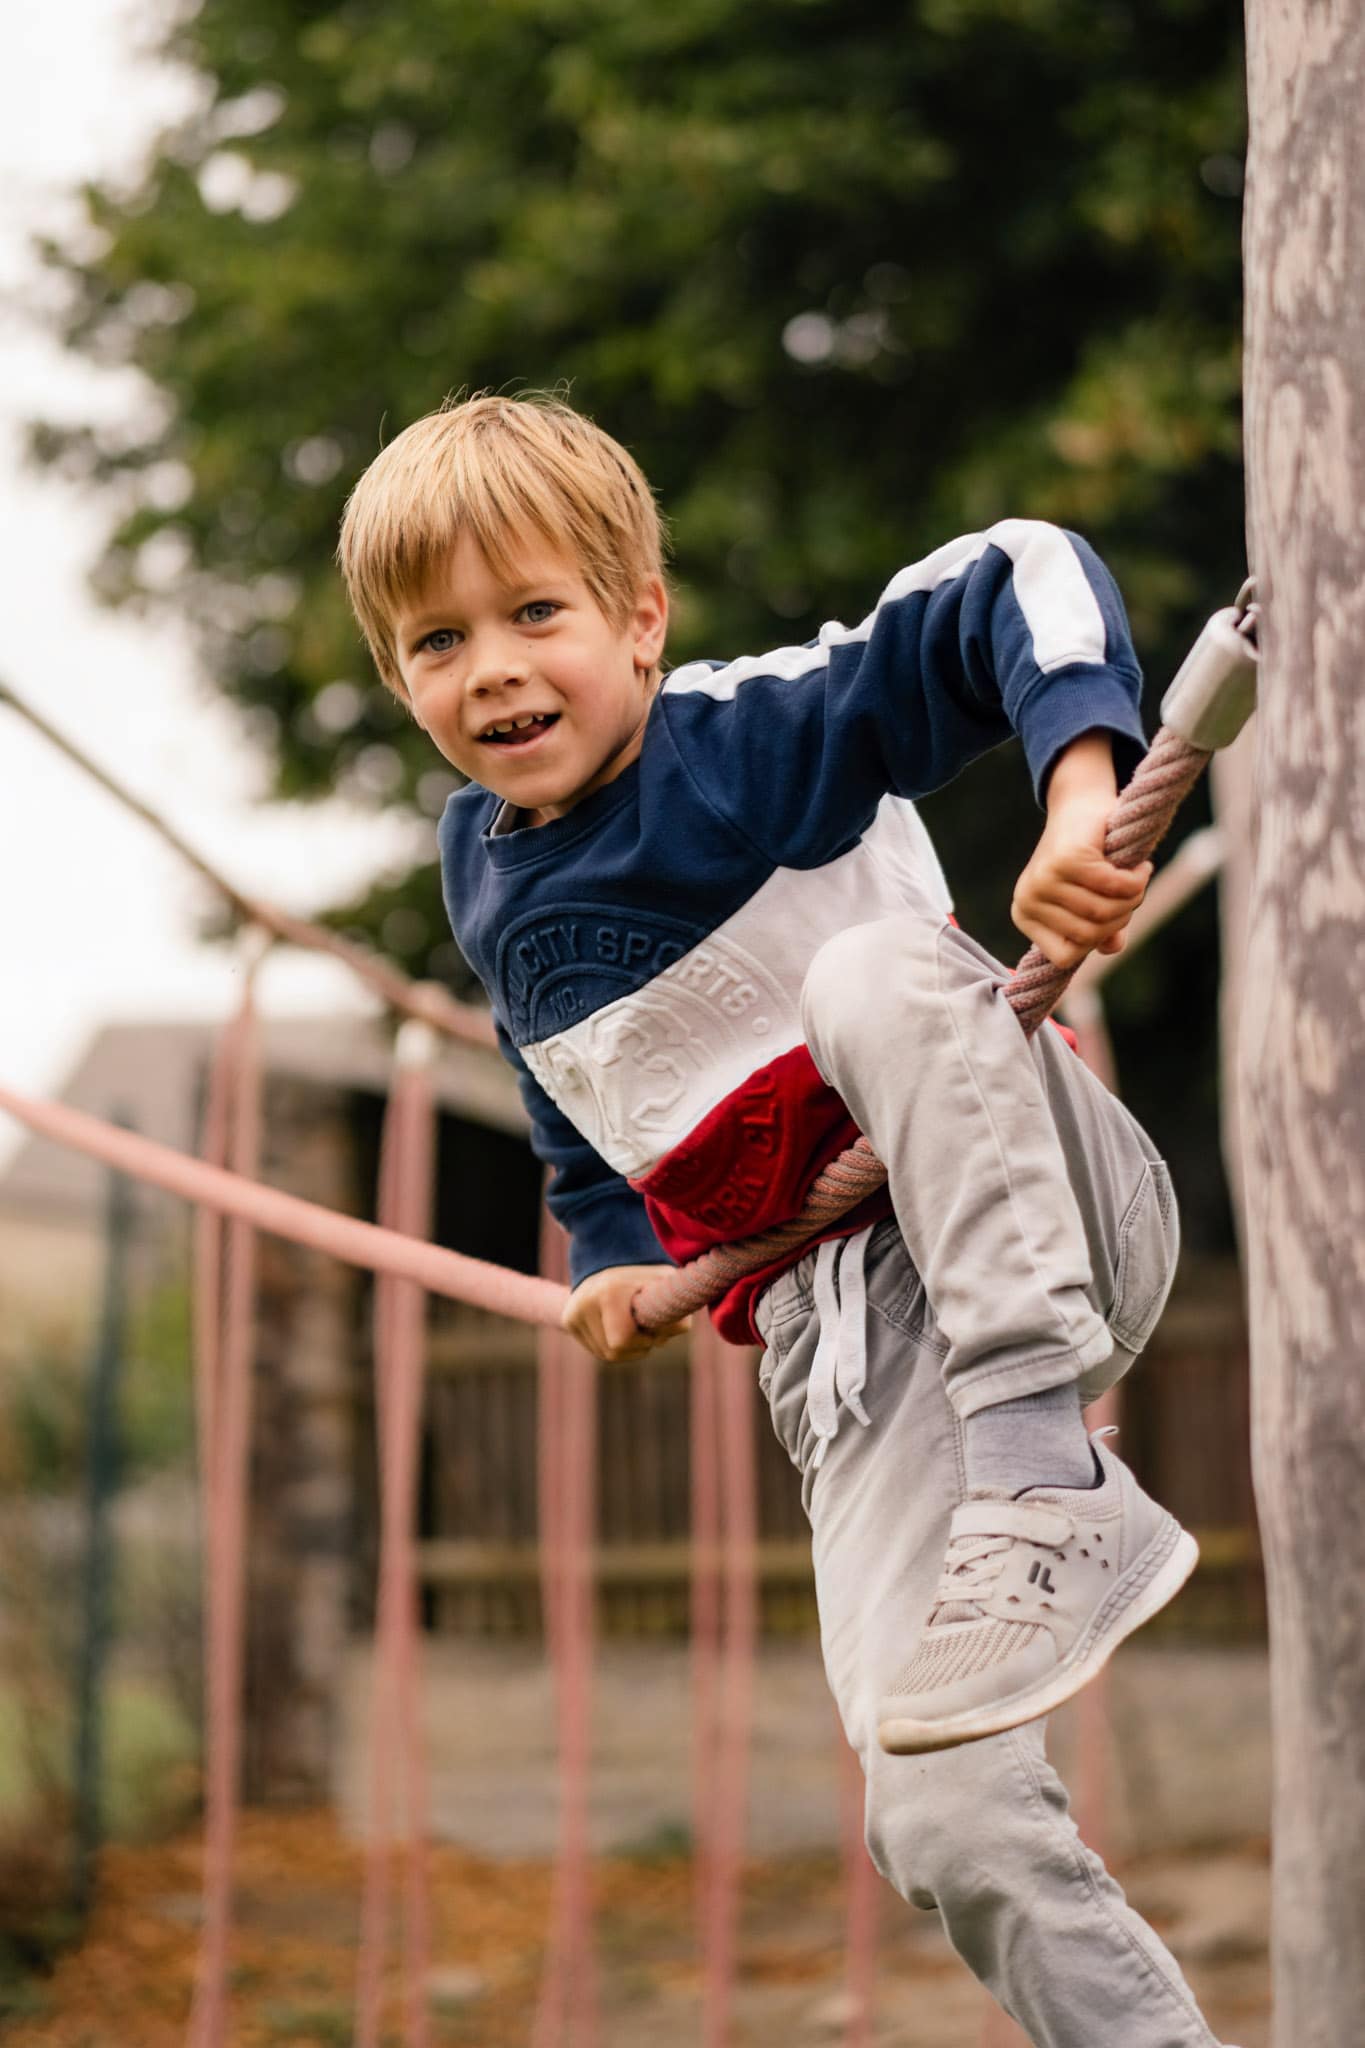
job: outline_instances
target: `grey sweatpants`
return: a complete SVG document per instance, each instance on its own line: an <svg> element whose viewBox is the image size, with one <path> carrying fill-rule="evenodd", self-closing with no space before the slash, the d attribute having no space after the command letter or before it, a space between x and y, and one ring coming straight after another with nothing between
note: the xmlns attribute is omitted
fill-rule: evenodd
<svg viewBox="0 0 1365 2048"><path fill-rule="evenodd" d="M816 1061L888 1166L895 1218L877 1226L858 1257L859 1387L832 1431L811 1421L811 1380L823 1373L815 1253L782 1275L760 1299L756 1316L767 1346L760 1371L777 1434L804 1478L827 1679L866 1777L866 1837L877 1869L907 1901L939 1909L951 1944L1039 2048L1206 2048L1213 2040L1173 1959L1074 1830L1064 1786L1045 1760L1043 1723L926 1757L889 1757L876 1742L877 1701L907 1657L929 1612L953 1509L964 1495L963 1420L979 1406L1075 1378L1089 1401L1128 1367L1152 1330L1172 1278L1178 1234L1167 1175L1144 1132L1047 1026L1030 1045L996 991L1004 970L945 921L908 915L845 931L817 954L805 987L805 1032ZM851 1275L825 1256L822 1299L843 1320Z"/></svg>

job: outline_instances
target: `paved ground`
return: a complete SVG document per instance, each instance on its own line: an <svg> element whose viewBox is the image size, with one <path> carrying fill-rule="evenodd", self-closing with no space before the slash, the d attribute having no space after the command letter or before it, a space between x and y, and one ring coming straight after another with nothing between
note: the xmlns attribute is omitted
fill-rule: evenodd
<svg viewBox="0 0 1365 2048"><path fill-rule="evenodd" d="M1200 1650L1132 1645L1116 1657L1104 1704L1107 1844L1120 1858L1199 1848L1266 1834L1269 1826L1269 1716L1266 1659L1260 1649ZM443 1641L426 1644L424 1679L436 1833L490 1856L546 1855L555 1848L557 1771L551 1678L538 1648ZM690 1804L690 1680L686 1647L614 1643L600 1646L594 1680L593 1835L598 1850L622 1852L677 1838L688 1827ZM754 1853L765 1855L832 1846L838 1840L838 1787L842 1745L813 1640L764 1646L755 1689L749 1840ZM344 1827L357 1834L363 1829L369 1644L353 1652L335 1787ZM1055 1718L1053 1757L1075 1791L1078 1778L1076 1709Z"/></svg>
<svg viewBox="0 0 1365 2048"><path fill-rule="evenodd" d="M1265 1653L1131 1646L1115 1659L1102 1714L1105 1849L1135 1904L1171 1944L1220 2037L1243 2048L1268 2048L1269 1722ZM427 1659L427 1722L437 1834L495 1858L552 1855L557 1815L551 1684L542 1658L529 1648L435 1643ZM600 1854L646 1855L684 1842L689 1820L689 1668L685 1648L608 1644L600 1650L595 1677L592 1806L594 1843ZM841 1747L814 1643L766 1645L758 1669L749 1822L753 1855L800 1860L837 1844ZM824 1885L766 1900L759 1870L747 1880L733 2041L813 2048L841 2041L847 2011L842 1985L842 1898L836 1865ZM875 2048L1005 2048L1020 2036L983 2037L984 1997L946 1945L936 1915L913 1912L882 1888ZM695 1957L661 1970L641 1965L638 1939L616 1941L609 1907L596 1917L608 2011L603 2048L694 2048L701 2034ZM368 1649L355 1652L336 1788L343 1832L362 1833ZM1055 1720L1051 1751L1074 1791L1078 1789L1076 1709Z"/></svg>

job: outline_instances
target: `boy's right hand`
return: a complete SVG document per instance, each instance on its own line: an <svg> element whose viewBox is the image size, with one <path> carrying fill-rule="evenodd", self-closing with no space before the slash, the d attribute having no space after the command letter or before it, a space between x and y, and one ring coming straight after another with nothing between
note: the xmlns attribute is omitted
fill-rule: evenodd
<svg viewBox="0 0 1365 2048"><path fill-rule="evenodd" d="M630 1308L635 1293L661 1270L660 1264L644 1264L601 1269L574 1288L562 1314L561 1327L601 1360L611 1362L641 1356L690 1327L690 1318L647 1334L638 1329Z"/></svg>

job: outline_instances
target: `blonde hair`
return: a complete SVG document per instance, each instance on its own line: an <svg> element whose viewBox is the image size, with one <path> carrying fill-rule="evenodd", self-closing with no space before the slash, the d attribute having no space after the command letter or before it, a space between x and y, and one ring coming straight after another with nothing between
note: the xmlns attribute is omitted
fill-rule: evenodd
<svg viewBox="0 0 1365 2048"><path fill-rule="evenodd" d="M607 619L623 626L648 578L663 575L665 528L648 483L630 454L589 419L550 394L531 392L514 399L484 394L451 401L406 428L368 466L347 501L337 554L352 606L383 681L404 698L393 627L402 608L419 595L460 534L468 532L499 576L514 573L528 536L537 536L573 561Z"/></svg>

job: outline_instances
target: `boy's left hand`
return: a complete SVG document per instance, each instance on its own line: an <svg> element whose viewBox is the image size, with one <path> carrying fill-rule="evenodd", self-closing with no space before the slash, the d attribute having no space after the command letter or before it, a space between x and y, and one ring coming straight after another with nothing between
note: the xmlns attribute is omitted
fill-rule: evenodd
<svg viewBox="0 0 1365 2048"><path fill-rule="evenodd" d="M1056 966L1075 968L1092 950L1111 955L1123 949L1129 920L1143 898L1153 867L1149 860L1132 869L1116 868L1103 855L1106 827L1117 797L1108 738L1087 734L1060 758L1048 783L1048 821L1036 849L1016 885L1011 908L1014 923Z"/></svg>
<svg viewBox="0 0 1365 2048"><path fill-rule="evenodd" d="M580 1282L568 1298L560 1325L598 1358L609 1363L639 1357L690 1327L690 1318L646 1333L635 1323L632 1303L637 1292L662 1272L674 1270L665 1263L622 1266L602 1269Z"/></svg>

